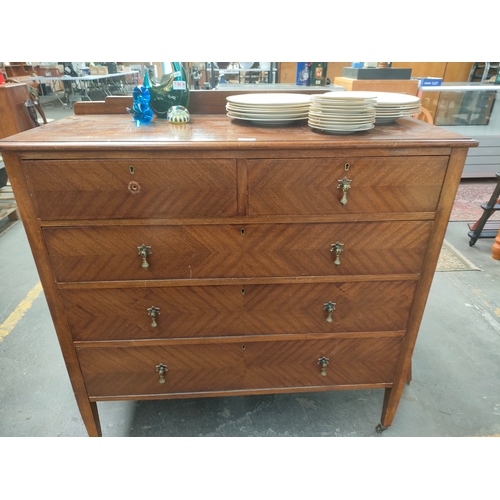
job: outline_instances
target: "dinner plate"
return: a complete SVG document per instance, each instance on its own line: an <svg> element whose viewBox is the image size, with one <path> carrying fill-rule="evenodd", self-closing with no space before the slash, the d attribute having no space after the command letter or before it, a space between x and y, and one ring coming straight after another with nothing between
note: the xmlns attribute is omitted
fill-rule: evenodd
<svg viewBox="0 0 500 500"><path fill-rule="evenodd" d="M345 120L333 118L329 119L321 118L317 118L313 116L309 115L308 119L317 123L334 124L357 125L362 125L367 124L374 123L375 117L368 120L364 119L365 120Z"/></svg>
<svg viewBox="0 0 500 500"><path fill-rule="evenodd" d="M354 131L358 131L367 130L373 128L374 123L365 124L356 126L347 126L340 124L329 124L319 123L312 121L308 121L309 126L316 128L327 130L337 130Z"/></svg>
<svg viewBox="0 0 500 500"><path fill-rule="evenodd" d="M262 92L264 93L246 94L230 96L226 98L228 102L240 104L253 105L287 105L294 104L309 103L311 96L309 95L286 93L274 93Z"/></svg>
<svg viewBox="0 0 500 500"><path fill-rule="evenodd" d="M226 113L231 118L240 120L249 121L256 124L265 125L283 125L292 123L296 121L305 120L307 119L307 115L299 118L287 118L283 119L275 118L267 118L269 119L261 118L252 118L236 116Z"/></svg>
<svg viewBox="0 0 500 500"><path fill-rule="evenodd" d="M304 119L308 117L308 113L295 114L291 115L287 114L276 114L270 115L252 114L248 114L236 113L228 110L227 114L233 117L238 118L257 119L264 120L269 119L274 120L279 119L277 120L296 119Z"/></svg>
<svg viewBox="0 0 500 500"><path fill-rule="evenodd" d="M361 93L350 91L345 91L343 92L328 92L330 93L312 95L311 98L312 101L330 101L334 100L345 101L365 101L376 100L376 96L373 95L369 96L361 95Z"/></svg>
<svg viewBox="0 0 500 500"><path fill-rule="evenodd" d="M293 110L285 109L273 111L261 110L241 110L227 107L226 110L227 112L236 113L242 115L257 115L265 117L272 117L276 115L291 115L289 116L297 115L295 116L302 115L307 115L309 111L308 109L297 110Z"/></svg>
<svg viewBox="0 0 500 500"><path fill-rule="evenodd" d="M346 135L353 134L359 132L360 132L374 128L373 124L364 129L350 130L342 129L324 128L312 125L310 125L312 129L318 130L325 133L337 135Z"/></svg>
<svg viewBox="0 0 500 500"><path fill-rule="evenodd" d="M250 110L270 110L268 111L287 109L293 110L297 110L308 109L310 103L302 104L297 104L275 105L253 105L255 106L240 104L232 103L228 102L225 106L233 109Z"/></svg>
<svg viewBox="0 0 500 500"><path fill-rule="evenodd" d="M309 115L328 118L335 117L343 118L347 119L360 118L368 119L376 116L375 111L363 111L351 113L335 112L329 112L313 110L309 110Z"/></svg>
<svg viewBox="0 0 500 500"><path fill-rule="evenodd" d="M396 105L416 103L420 103L420 99L419 97L406 94L389 92L369 91L346 91L338 94L346 97L369 98L375 98L378 105L390 104L391 105ZM337 93L332 91L330 99L334 98ZM321 95L325 97L325 94Z"/></svg>

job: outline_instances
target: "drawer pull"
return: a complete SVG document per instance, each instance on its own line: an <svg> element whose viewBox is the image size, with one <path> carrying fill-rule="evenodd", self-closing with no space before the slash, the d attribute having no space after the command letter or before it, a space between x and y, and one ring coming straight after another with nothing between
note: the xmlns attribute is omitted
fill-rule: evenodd
<svg viewBox="0 0 500 500"><path fill-rule="evenodd" d="M333 312L335 309L336 303L332 303L330 300L329 302L324 304L324 310L328 312L328 316L327 316L326 320L328 323L332 323L332 316Z"/></svg>
<svg viewBox="0 0 500 500"><path fill-rule="evenodd" d="M342 205L346 205L347 203L347 193L350 188L351 188L351 184L352 180L347 179L347 177L342 178L344 179L338 180L338 189L342 189L343 195L340 201Z"/></svg>
<svg viewBox="0 0 500 500"><path fill-rule="evenodd" d="M321 370L321 375L323 376L327 376L326 369L329 363L329 358L327 358L323 356L324 357L319 358L318 361L319 366L320 364Z"/></svg>
<svg viewBox="0 0 500 500"><path fill-rule="evenodd" d="M153 306L147 309L148 312L148 315L152 318L151 327L157 327L156 317L160 314L160 309L156 307Z"/></svg>
<svg viewBox="0 0 500 500"><path fill-rule="evenodd" d="M142 259L142 268L146 269L149 267L149 263L147 261L147 256L151 254L151 246L147 246L144 244L140 246L136 248L138 248L139 252L138 252Z"/></svg>
<svg viewBox="0 0 500 500"><path fill-rule="evenodd" d="M335 252L336 257L334 263L337 267L341 264L340 259L340 254L342 253L344 244L337 241L336 243L331 245L331 252Z"/></svg>
<svg viewBox="0 0 500 500"><path fill-rule="evenodd" d="M159 374L159 383L161 384L165 383L165 374L168 370L168 369L167 365L161 364L160 364L156 366L156 370Z"/></svg>
<svg viewBox="0 0 500 500"><path fill-rule="evenodd" d="M140 192L141 188L140 184L136 181L130 181L128 184L128 191L133 194L137 194ZM132 167L131 167L132 169L134 168ZM133 173L133 171L130 172Z"/></svg>

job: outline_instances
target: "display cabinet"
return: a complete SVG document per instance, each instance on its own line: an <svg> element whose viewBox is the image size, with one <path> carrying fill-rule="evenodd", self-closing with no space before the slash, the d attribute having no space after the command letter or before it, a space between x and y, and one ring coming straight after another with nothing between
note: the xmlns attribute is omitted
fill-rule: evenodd
<svg viewBox="0 0 500 500"><path fill-rule="evenodd" d="M495 178L496 172L500 171L500 107L499 98L500 85L471 83L444 83L440 86L432 87L421 87L419 93L423 106L430 111L435 125L476 139L479 143L479 147L469 150L462 176L464 178L474 178L478 177Z"/></svg>

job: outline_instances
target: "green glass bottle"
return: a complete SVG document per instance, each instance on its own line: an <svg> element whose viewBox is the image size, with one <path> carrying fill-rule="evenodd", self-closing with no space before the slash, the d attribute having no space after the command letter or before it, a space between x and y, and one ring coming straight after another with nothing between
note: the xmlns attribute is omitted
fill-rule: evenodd
<svg viewBox="0 0 500 500"><path fill-rule="evenodd" d="M188 82L184 68L180 62L170 62L172 71L168 73L164 73L158 82L153 82L150 77L148 68L146 70L143 85L149 89L151 96L150 105L157 117L161 119L166 119L168 111L173 105L179 105L188 108L189 102L189 87Z"/></svg>

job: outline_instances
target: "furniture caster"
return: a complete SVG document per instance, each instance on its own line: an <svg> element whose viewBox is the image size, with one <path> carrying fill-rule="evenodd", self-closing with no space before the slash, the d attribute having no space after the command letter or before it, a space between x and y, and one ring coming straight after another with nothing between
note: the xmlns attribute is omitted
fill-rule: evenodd
<svg viewBox="0 0 500 500"><path fill-rule="evenodd" d="M388 429L388 427L385 427L383 426L379 423L376 428L376 430L375 428L377 434L381 434L384 431Z"/></svg>

